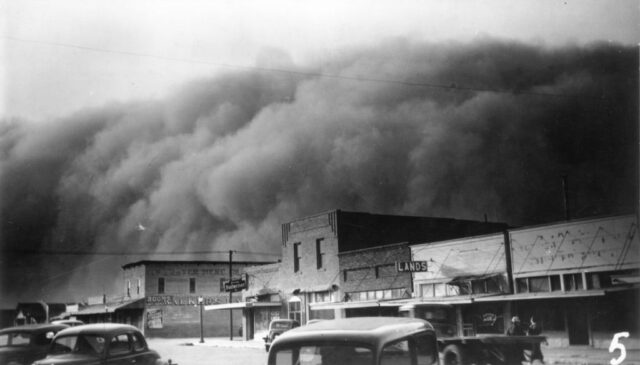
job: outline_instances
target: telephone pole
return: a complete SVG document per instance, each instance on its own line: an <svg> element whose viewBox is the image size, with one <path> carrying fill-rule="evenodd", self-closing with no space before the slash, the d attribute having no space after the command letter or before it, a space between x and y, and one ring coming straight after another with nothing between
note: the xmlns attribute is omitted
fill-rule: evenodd
<svg viewBox="0 0 640 365"><path fill-rule="evenodd" d="M232 342L233 338L233 322L232 309L230 306L229 311L229 319L230 339ZM231 284L232 280L232 261L233 251L229 249L229 284ZM232 297L233 291L229 291L229 303L231 306L232 302Z"/></svg>

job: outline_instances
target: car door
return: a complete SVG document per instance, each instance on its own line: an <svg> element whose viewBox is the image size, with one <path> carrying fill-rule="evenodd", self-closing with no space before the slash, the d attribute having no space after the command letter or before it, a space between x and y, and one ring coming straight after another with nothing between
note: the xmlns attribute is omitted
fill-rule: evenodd
<svg viewBox="0 0 640 365"><path fill-rule="evenodd" d="M138 365L136 359L136 355L133 351L133 348L130 337L128 333L122 333L111 336L107 349L105 363L109 365Z"/></svg>
<svg viewBox="0 0 640 365"><path fill-rule="evenodd" d="M156 360L159 358L156 353L150 350L147 345L143 335L137 332L134 332L130 334L134 356L137 365L155 365Z"/></svg>

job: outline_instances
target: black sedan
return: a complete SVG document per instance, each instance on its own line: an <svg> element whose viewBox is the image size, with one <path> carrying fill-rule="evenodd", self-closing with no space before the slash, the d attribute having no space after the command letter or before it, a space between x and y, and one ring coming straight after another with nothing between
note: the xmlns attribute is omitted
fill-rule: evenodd
<svg viewBox="0 0 640 365"><path fill-rule="evenodd" d="M160 355L155 351L148 348L146 341L141 331L131 325L108 323L99 323L71 327L58 333L52 342L46 358L35 362L34 365L56 365L71 364L96 365L100 364L119 365L130 364L143 365L163 365L167 364L160 359Z"/></svg>
<svg viewBox="0 0 640 365"><path fill-rule="evenodd" d="M35 361L45 357L50 344L56 333L68 327L67 325L41 324L34 324L5 328L0 331L0 364L13 365L30 365Z"/></svg>

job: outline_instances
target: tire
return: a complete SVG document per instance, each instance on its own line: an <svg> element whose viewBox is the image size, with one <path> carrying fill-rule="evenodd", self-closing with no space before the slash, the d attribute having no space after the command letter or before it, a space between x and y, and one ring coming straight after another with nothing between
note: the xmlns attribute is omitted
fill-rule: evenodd
<svg viewBox="0 0 640 365"><path fill-rule="evenodd" d="M443 365L466 365L466 358L464 350L461 346L454 344L450 344L445 347L443 351L443 355L442 357L443 361Z"/></svg>

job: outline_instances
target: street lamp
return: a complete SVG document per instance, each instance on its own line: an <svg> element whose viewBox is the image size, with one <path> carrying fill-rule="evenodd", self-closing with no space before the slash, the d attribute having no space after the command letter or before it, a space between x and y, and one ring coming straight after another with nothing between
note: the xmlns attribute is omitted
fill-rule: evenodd
<svg viewBox="0 0 640 365"><path fill-rule="evenodd" d="M198 298L198 302L200 309L200 343L204 343L203 328L203 308L204 300L202 296L199 296Z"/></svg>

